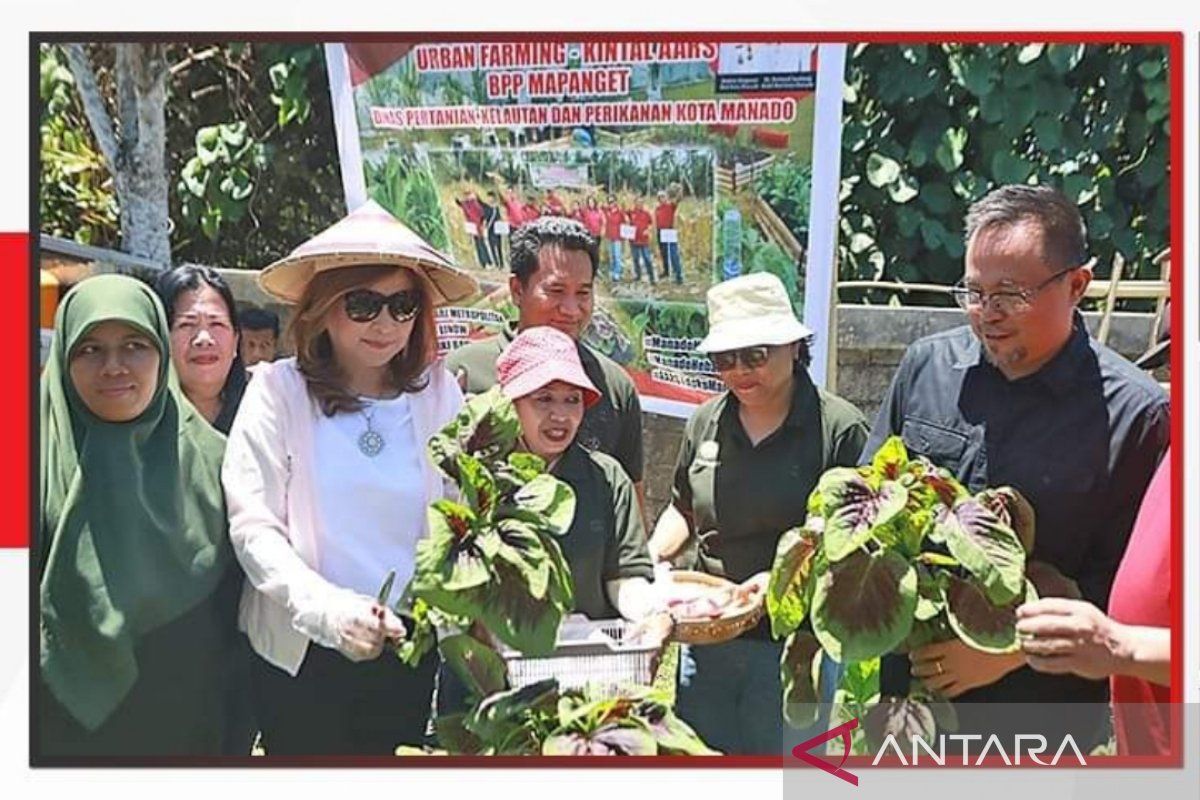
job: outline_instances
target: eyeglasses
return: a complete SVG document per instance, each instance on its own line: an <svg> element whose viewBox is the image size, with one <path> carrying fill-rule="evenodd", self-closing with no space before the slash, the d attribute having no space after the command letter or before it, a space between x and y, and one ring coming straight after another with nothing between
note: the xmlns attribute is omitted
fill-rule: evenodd
<svg viewBox="0 0 1200 800"><path fill-rule="evenodd" d="M961 282L953 287L950 291L958 305L965 310L971 311L983 309L990 305L995 311L1007 315L1019 315L1027 312L1031 308L1034 297L1046 287L1074 271L1077 267L1073 267L1056 273L1032 288L991 292L984 292L978 289L968 287Z"/></svg>
<svg viewBox="0 0 1200 800"><path fill-rule="evenodd" d="M709 356L714 366L718 372L731 371L739 361L747 369L755 369L764 365L770 357L771 347L763 345L728 351L710 353Z"/></svg>
<svg viewBox="0 0 1200 800"><path fill-rule="evenodd" d="M367 323L377 318L385 304L395 322L405 322L415 317L420 308L421 300L419 290L401 290L389 296L367 289L356 289L344 294L344 306L347 317L354 322Z"/></svg>

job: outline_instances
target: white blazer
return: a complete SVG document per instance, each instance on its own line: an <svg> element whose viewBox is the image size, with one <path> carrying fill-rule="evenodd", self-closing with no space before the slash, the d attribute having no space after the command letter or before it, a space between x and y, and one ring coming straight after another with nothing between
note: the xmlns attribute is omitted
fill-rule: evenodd
<svg viewBox="0 0 1200 800"><path fill-rule="evenodd" d="M229 435L222 470L233 548L247 576L240 603L239 624L258 655L294 676L298 673L310 641L337 648L339 615L360 597L357 593L329 582L318 573L322 523L316 507L314 427L321 413L310 393L293 357L256 367ZM457 383L439 360L428 369L426 388L409 396L416 439L423 444L456 415L464 401ZM422 461L427 504L452 492L426 453Z"/></svg>

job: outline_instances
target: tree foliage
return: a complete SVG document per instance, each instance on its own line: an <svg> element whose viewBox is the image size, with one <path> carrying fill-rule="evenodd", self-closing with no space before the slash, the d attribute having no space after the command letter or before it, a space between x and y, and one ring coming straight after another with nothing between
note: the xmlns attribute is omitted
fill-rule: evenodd
<svg viewBox="0 0 1200 800"><path fill-rule="evenodd" d="M62 55L55 48L44 48L40 60L39 91L40 106L39 125L41 161L41 190L39 196L39 210L42 231L55 236L74 239L85 244L107 247L117 247L119 230L118 214L112 177L88 127L72 76Z"/></svg>
<svg viewBox="0 0 1200 800"><path fill-rule="evenodd" d="M1151 259L1169 243L1169 90L1166 48L1157 46L1039 44L985 45L944 44L940 45L860 45L850 54L845 91L839 258L841 280L885 280L950 284L963 272L962 221L969 205L999 184L1035 182L1055 184L1078 203L1086 222L1099 276L1107 275L1116 252L1130 264L1125 277L1158 277ZM885 293L871 292L868 300L886 301Z"/></svg>
<svg viewBox="0 0 1200 800"><path fill-rule="evenodd" d="M320 45L269 43L223 43L210 45L174 44L163 47L170 68L168 81L166 167L170 193L171 258L174 262L195 261L231 267L260 268L340 217L345 211L325 65ZM118 247L117 201L108 175L58 45L44 45L41 50L41 156L40 207L42 231L103 246ZM110 102L117 90L112 59L101 44L86 47L101 91Z"/></svg>

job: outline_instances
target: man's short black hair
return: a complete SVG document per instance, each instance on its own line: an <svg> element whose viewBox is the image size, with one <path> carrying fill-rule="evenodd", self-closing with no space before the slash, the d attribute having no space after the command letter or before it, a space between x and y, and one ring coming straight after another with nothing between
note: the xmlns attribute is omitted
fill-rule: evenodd
<svg viewBox="0 0 1200 800"><path fill-rule="evenodd" d="M1086 228L1077 206L1058 190L1050 186L1006 185L993 190L971 206L966 216L965 242L969 244L974 235L986 228L1011 226L1024 222L1036 223L1042 233L1043 256L1052 270L1062 271L1083 265L1087 260Z"/></svg>
<svg viewBox="0 0 1200 800"><path fill-rule="evenodd" d="M580 221L560 216L543 216L517 227L511 238L511 271L523 285L527 285L529 277L537 270L539 254L543 247L554 246L566 251L584 252L588 255L594 279L598 265L598 248L597 241Z"/></svg>
<svg viewBox="0 0 1200 800"><path fill-rule="evenodd" d="M240 312L239 321L243 330L251 331L271 330L278 340L280 333L280 319L276 313L267 309L256 307L248 307Z"/></svg>

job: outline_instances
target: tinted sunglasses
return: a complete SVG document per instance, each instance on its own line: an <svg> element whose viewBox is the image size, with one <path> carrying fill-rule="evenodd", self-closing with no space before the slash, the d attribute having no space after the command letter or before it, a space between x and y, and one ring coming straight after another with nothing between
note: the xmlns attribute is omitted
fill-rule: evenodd
<svg viewBox="0 0 1200 800"><path fill-rule="evenodd" d="M732 370L739 361L747 369L755 369L761 367L768 361L771 351L771 346L762 345L734 350L710 353L709 356L715 368L720 372Z"/></svg>
<svg viewBox="0 0 1200 800"><path fill-rule="evenodd" d="M356 289L344 294L344 306L347 317L357 323L367 323L376 319L385 305L395 322L405 322L415 317L420 308L421 300L419 290L402 290L388 296L369 289Z"/></svg>

